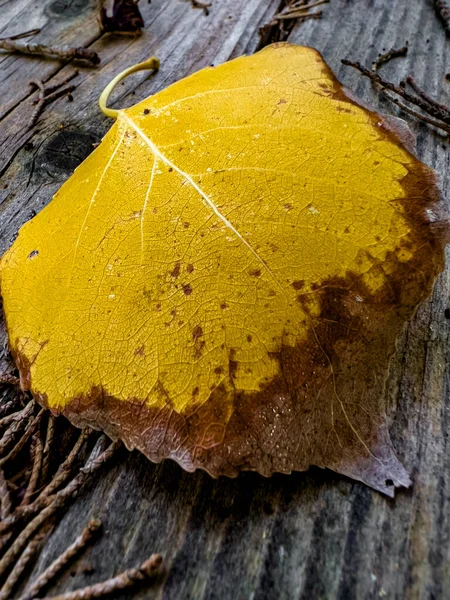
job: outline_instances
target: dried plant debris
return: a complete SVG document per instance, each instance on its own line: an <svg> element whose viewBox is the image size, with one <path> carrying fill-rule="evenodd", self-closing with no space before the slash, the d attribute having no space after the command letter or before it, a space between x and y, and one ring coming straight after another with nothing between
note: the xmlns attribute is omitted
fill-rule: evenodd
<svg viewBox="0 0 450 600"><path fill-rule="evenodd" d="M258 50L273 42L286 41L295 24L310 19L320 19L322 16L322 11L318 11L310 12L311 10L329 2L329 0L282 0L277 13L273 17L271 21L260 28L259 32L260 36L260 41L258 45Z"/></svg>
<svg viewBox="0 0 450 600"><path fill-rule="evenodd" d="M139 0L114 0L112 8L112 15L108 17L107 9L103 6L100 7L100 25L102 32L108 32L121 35L140 35L144 26L144 21L138 6Z"/></svg>
<svg viewBox="0 0 450 600"><path fill-rule="evenodd" d="M21 41L22 39L39 33L40 29L34 29L10 37L0 38L0 48L10 53L15 53L38 56L66 61L74 60L82 62L88 66L96 66L100 63L100 59L97 53L89 48L79 47L65 47L49 46L39 43L33 43Z"/></svg>
<svg viewBox="0 0 450 600"><path fill-rule="evenodd" d="M156 576L161 568L162 562L162 557L158 554L152 554L148 559L137 568L128 569L110 579L90 586L55 596L46 597L42 600L89 600L107 595L111 595L122 590L136 585Z"/></svg>
<svg viewBox="0 0 450 600"><path fill-rule="evenodd" d="M445 0L432 0L436 14L441 21L444 26L447 35L450 35L450 7Z"/></svg>
<svg viewBox="0 0 450 600"><path fill-rule="evenodd" d="M38 89L38 96L32 103L36 104L29 123L29 129L31 129L37 122L46 105L63 96L70 96L71 92L75 89L75 85L65 85L78 75L78 71L74 71L62 80L54 84L50 85L45 84L40 80L36 80L30 81L30 85L37 89Z"/></svg>
<svg viewBox="0 0 450 600"><path fill-rule="evenodd" d="M391 48L386 52L380 53L372 64L372 71L375 72L384 64L385 64L394 58L403 57L407 56L408 48L408 42L403 47L397 48Z"/></svg>
<svg viewBox="0 0 450 600"><path fill-rule="evenodd" d="M360 63L344 59L341 61L344 65L352 67L356 69L364 76L370 79L376 88L383 96L387 98L403 111L413 116L420 121L427 123L447 134L450 134L450 107L434 99L424 90L417 84L413 77L409 76L398 85L383 79L377 72L378 67L385 63L392 58L406 55L405 47L398 49L393 49L379 56L369 69Z"/></svg>
<svg viewBox="0 0 450 600"><path fill-rule="evenodd" d="M191 0L191 4L192 8L198 9L202 9L205 15L208 16L209 14L209 8L211 7L211 3L198 0Z"/></svg>
<svg viewBox="0 0 450 600"><path fill-rule="evenodd" d="M103 464L114 456L121 443L117 442L111 443L106 436L97 434L88 429L82 430L74 440L76 430L63 419L56 419L46 411L42 411L27 395L8 388L10 394L15 393L13 400L7 394L0 403L0 582L0 600L10 598L13 590L19 582L24 571L33 559L51 530L59 514L79 492L83 486ZM77 550L77 545L68 549L69 558L62 559L68 561ZM54 451L56 437L58 450ZM82 540L87 543L86 532ZM90 531L97 526L90 524Z"/></svg>
<svg viewBox="0 0 450 600"><path fill-rule="evenodd" d="M43 589L47 587L73 559L84 551L87 546L99 535L102 525L101 521L97 519L92 519L72 544L56 559L45 570L32 584L26 591L20 600L30 600L39 596Z"/></svg>

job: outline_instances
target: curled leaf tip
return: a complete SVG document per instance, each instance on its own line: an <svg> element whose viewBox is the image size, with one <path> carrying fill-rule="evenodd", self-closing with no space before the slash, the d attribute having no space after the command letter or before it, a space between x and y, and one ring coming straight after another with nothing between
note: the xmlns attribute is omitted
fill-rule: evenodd
<svg viewBox="0 0 450 600"><path fill-rule="evenodd" d="M102 112L107 116L113 118L117 118L119 110L108 108L107 104L109 97L117 84L131 74L143 70L158 70L160 66L160 61L156 57L152 57L144 61L126 69L113 78L109 84L105 88L99 98L99 106Z"/></svg>

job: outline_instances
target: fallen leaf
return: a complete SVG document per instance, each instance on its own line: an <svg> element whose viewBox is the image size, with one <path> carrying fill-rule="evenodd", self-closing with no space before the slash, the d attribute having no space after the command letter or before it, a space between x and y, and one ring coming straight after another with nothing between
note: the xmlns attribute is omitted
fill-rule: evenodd
<svg viewBox="0 0 450 600"><path fill-rule="evenodd" d="M306 469L311 465L333 469L393 496L394 487L410 485L408 474L395 455L387 430L383 393L395 339L420 302L429 296L436 276L443 268L448 225L432 171L411 154L411 135L402 121L381 116L355 100L339 83L316 50L281 43L214 68L205 69L126 110L105 112L118 118L100 146L86 159L43 211L25 225L1 263L1 287L11 350L20 371L22 387L55 413L64 413L74 424L97 427L157 462L170 456L189 472L199 467L214 475L234 476L241 470L255 470L264 475Z"/></svg>

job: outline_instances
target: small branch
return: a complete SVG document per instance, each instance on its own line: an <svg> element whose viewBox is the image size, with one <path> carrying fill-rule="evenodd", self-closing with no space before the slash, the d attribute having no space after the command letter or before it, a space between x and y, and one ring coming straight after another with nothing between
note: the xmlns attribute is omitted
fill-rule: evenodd
<svg viewBox="0 0 450 600"><path fill-rule="evenodd" d="M3 520L8 517L11 512L12 508L12 503L7 481L5 477L3 469L0 466L0 520Z"/></svg>
<svg viewBox="0 0 450 600"><path fill-rule="evenodd" d="M109 594L115 593L135 585L139 582L142 582L154 576L159 570L162 564L162 557L158 554L154 554L138 568L129 569L112 578L100 583L67 593L45 598L42 600L89 600Z"/></svg>
<svg viewBox="0 0 450 600"><path fill-rule="evenodd" d="M0 39L0 48L8 52L39 56L67 61L74 60L82 61L86 63L91 67L96 66L100 63L100 58L96 52L87 48L80 47L76 48L49 46L37 43L30 43L20 42L15 35L15 39L11 38L6 38Z"/></svg>
<svg viewBox="0 0 450 600"><path fill-rule="evenodd" d="M43 453L43 444L39 433L33 436L33 466L29 482L20 506L28 505L32 496L35 492L38 482L41 470L42 461Z"/></svg>
<svg viewBox="0 0 450 600"><path fill-rule="evenodd" d="M96 454L96 446L86 464L66 487L52 495L49 495L48 488L53 491L60 485L61 481L55 484L53 480L43 491L39 497L30 505L20 507L12 514L0 523L0 534L7 532L18 523L24 519L33 517L43 509L44 510L55 503L61 505L67 500L75 496L82 485L88 478L92 474L105 462L111 459L114 454L121 446L121 442L114 442L98 456ZM98 443L107 438L100 438ZM101 444L97 447L101 448Z"/></svg>
<svg viewBox="0 0 450 600"><path fill-rule="evenodd" d="M10 410L16 407L22 394L20 394L9 400L3 403L4 402L1 403L0 408L0 426L4 426L2 422L6 414L7 415L10 411ZM9 418L12 415L8 415Z"/></svg>
<svg viewBox="0 0 450 600"><path fill-rule="evenodd" d="M62 485L69 475L74 463L79 456L81 450L85 444L93 434L93 430L86 428L81 431L78 439L66 459L59 467L51 482L43 489L38 499L39 500L49 496L57 490Z"/></svg>
<svg viewBox="0 0 450 600"><path fill-rule="evenodd" d="M381 92L384 96L396 105L403 111L409 114L419 120L427 123L450 134L450 128L438 121L413 109L397 98L388 93L386 90L382 89Z"/></svg>
<svg viewBox="0 0 450 600"><path fill-rule="evenodd" d="M38 98L32 102L36 105L29 124L29 129L31 129L36 123L39 117L44 109L45 105L63 96L71 93L75 89L75 85L66 86L61 89L61 87L78 75L78 71L74 71L68 75L65 79L47 87L41 80L34 80L30 81L30 85L33 86L39 90Z"/></svg>
<svg viewBox="0 0 450 600"><path fill-rule="evenodd" d="M100 531L101 527L101 521L93 518L83 530L80 536L54 561L50 565L33 583L28 589L20 600L31 600L39 595L42 590L57 576L64 567L89 544Z"/></svg>
<svg viewBox="0 0 450 600"><path fill-rule="evenodd" d="M396 85L381 78L379 74L368 69L359 63L344 59L341 61L344 65L351 66L356 69L364 76L369 78L384 95L402 109L418 118L439 128L447 133L450 133L450 109L441 105L427 96L427 100L421 95L415 96L409 93L404 87ZM386 91L391 92L406 101L422 110L426 114L424 115L410 108L398 99L394 100L393 94L386 94Z"/></svg>
<svg viewBox="0 0 450 600"><path fill-rule="evenodd" d="M16 40L21 39L35 35L37 35L41 31L40 27L35 29L29 30L21 33L10 36L4 37L5 38L0 38L0 40L6 40L4 39L11 40Z"/></svg>
<svg viewBox="0 0 450 600"><path fill-rule="evenodd" d="M79 473L64 489L45 499L45 508L34 517L20 533L8 550L3 556L0 561L0 577L7 571L16 560L18 556L28 541L41 527L45 523L60 509L64 506L67 501L75 497L77 493L86 480L102 466L107 461L111 459L117 450L121 446L121 442L114 442L98 456L95 446L84 468ZM32 507L33 505L26 507L22 507L24 511ZM6 520L1 524L4 525L9 520Z"/></svg>
<svg viewBox="0 0 450 600"><path fill-rule="evenodd" d="M392 48L388 51L386 53L380 54L372 64L372 71L376 72L381 65L385 64L394 58L401 57L406 57L408 50L408 46L406 45L398 49Z"/></svg>
<svg viewBox="0 0 450 600"><path fill-rule="evenodd" d="M16 422L21 422L26 419L30 416L34 408L34 402L29 402L24 408L9 415L7 415L0 419L0 427L7 427ZM5 432L2 437L7 433Z"/></svg>
<svg viewBox="0 0 450 600"><path fill-rule="evenodd" d="M14 443L16 438L27 426L35 406L35 402L31 400L23 410L16 413L16 417L3 434L0 440L0 456L4 455Z"/></svg>
<svg viewBox="0 0 450 600"><path fill-rule="evenodd" d="M45 409L41 409L39 413L35 416L33 420L28 422L26 428L21 437L17 443L8 454L0 459L0 466L2 466L7 462L13 460L25 446L30 438L33 434L37 428L44 414Z"/></svg>
<svg viewBox="0 0 450 600"><path fill-rule="evenodd" d="M47 428L44 446L43 452L42 469L42 482L45 483L47 479L48 470L50 461L50 456L55 434L55 423L56 425L55 417L49 413Z"/></svg>
<svg viewBox="0 0 450 600"><path fill-rule="evenodd" d="M313 8L329 3L330 0L296 0L298 1L287 0L281 10L272 17L271 21L264 25L259 30L260 40L257 48L258 50L271 43L287 40L296 23L302 23L309 19L319 19L323 16L321 11L314 12L310 12Z"/></svg>
<svg viewBox="0 0 450 600"><path fill-rule="evenodd" d="M443 115L450 115L450 108L445 105L440 103L429 96L415 81L412 76L408 76L406 80L409 85L413 88L416 93L420 96L430 105L434 107L438 110L442 112Z"/></svg>
<svg viewBox="0 0 450 600"><path fill-rule="evenodd" d="M36 535L34 539L30 541L24 551L15 564L12 570L0 591L0 600L10 600L14 588L21 578L24 572L39 550L47 533L47 529Z"/></svg>
<svg viewBox="0 0 450 600"><path fill-rule="evenodd" d="M0 375L0 384L9 385L20 388L20 379L17 377L10 374L5 373L5 374Z"/></svg>
<svg viewBox="0 0 450 600"><path fill-rule="evenodd" d="M310 9L315 8L319 6L324 4L329 3L330 0L318 0L307 5L303 3L301 4L297 3L287 6L281 11L273 17L271 24L275 24L277 21L289 19L296 19L306 17L320 18L322 13L309 13Z"/></svg>

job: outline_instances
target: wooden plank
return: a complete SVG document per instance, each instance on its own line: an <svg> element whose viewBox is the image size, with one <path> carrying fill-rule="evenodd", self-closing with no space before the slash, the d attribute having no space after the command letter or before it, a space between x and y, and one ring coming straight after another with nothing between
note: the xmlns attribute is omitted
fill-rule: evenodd
<svg viewBox="0 0 450 600"><path fill-rule="evenodd" d="M386 396L391 435L399 456L413 473L414 486L390 501L362 485L320 470L264 479L248 472L235 480L213 480L204 473L187 474L171 462L153 465L135 453L123 457L119 464L103 474L69 510L46 545L33 573L39 573L79 532L90 516L102 517L107 527L104 537L85 556L96 572L61 577L57 590L67 590L96 581L138 563L155 550L164 554L168 570L161 583L136 593L133 598L229 600L394 598L435 599L446 597L450 582L450 523L448 519L450 492L449 320L445 318L450 288L449 269L441 276L431 299L422 306L403 334L392 362ZM95 99L113 74L155 52L162 60L162 70L155 76L138 75L127 81L115 97L117 105L132 104L202 66L253 50L257 46L257 27L275 13L278 3L261 0L216 0L208 18L190 8L189 2L153 0L151 5L141 4L147 26L143 38L120 40L101 37L91 45L102 55L102 68L96 71L82 70L72 104L62 99L45 112L34 131L27 131L24 124L30 109L24 96L0 123L4 194L0 210L1 251L7 247L20 225L47 203L78 161L110 125L99 113ZM345 84L362 98L390 113L395 112L357 73L339 63L344 56L369 63L383 49L409 41L408 58L392 61L383 71L395 80L412 73L432 94L446 99L450 88L443 75L450 70L449 42L428 1L419 0L412 6L408 0L331 0L321 21L309 21L294 29L289 40L318 48ZM418 156L438 170L444 190L448 188L450 174L448 144L440 135L406 117L418 139ZM11 18L18 18L12 2L4 2ZM65 156L61 149L65 143L69 149ZM58 76L73 68L67 65ZM32 141L31 151L24 145Z"/></svg>

